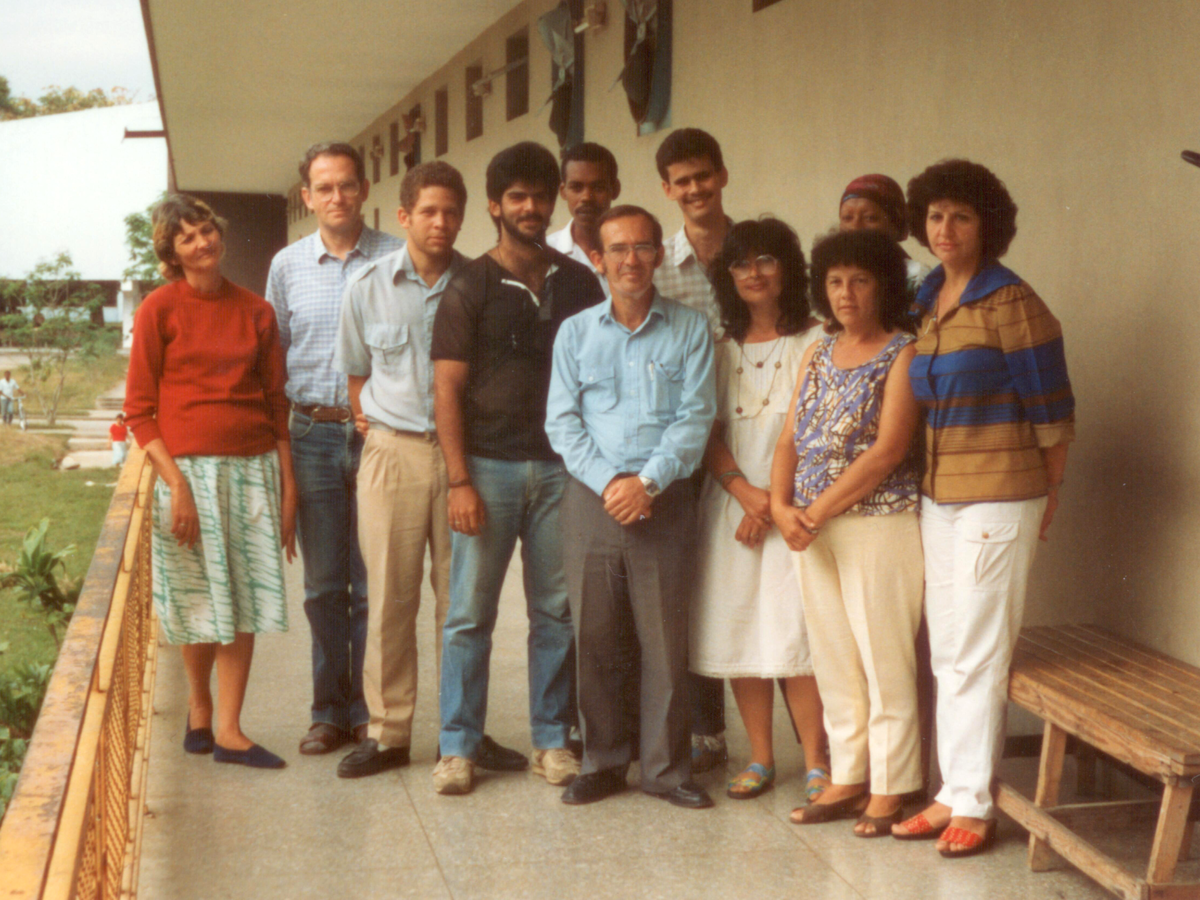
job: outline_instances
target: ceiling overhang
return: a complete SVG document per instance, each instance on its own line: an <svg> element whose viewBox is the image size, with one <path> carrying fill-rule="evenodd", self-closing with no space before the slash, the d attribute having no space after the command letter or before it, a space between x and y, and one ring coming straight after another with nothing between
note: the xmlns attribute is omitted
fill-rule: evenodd
<svg viewBox="0 0 1200 900"><path fill-rule="evenodd" d="M169 141L175 185L181 190L285 194L297 179L296 164L306 148L316 141L346 139L360 132L520 1L516 0L358 0L352 4L312 0L243 0L237 3L215 3L198 0L141 0L163 122Z"/></svg>

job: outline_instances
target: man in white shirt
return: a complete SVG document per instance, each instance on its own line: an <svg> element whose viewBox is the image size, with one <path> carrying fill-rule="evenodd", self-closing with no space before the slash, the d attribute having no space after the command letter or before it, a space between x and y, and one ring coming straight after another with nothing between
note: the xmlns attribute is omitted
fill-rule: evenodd
<svg viewBox="0 0 1200 900"><path fill-rule="evenodd" d="M714 288L708 276L709 267L720 251L732 222L724 213L722 191L729 181L719 143L708 133L696 128L684 128L674 131L666 137L656 152L656 164L666 196L678 204L684 220L681 230L665 242L665 259L654 275L654 284L661 294L705 314L716 337L720 332L720 315ZM721 679L693 674L689 678L692 720L692 772L701 773L723 764L728 757L724 737L724 685ZM698 492L700 475L692 483Z"/></svg>
<svg viewBox="0 0 1200 900"><path fill-rule="evenodd" d="M3 379L0 379L0 416L3 420L3 424L7 426L12 424L14 416L15 403L17 396L22 394L17 383L13 378L10 370L5 370Z"/></svg>
<svg viewBox="0 0 1200 900"><path fill-rule="evenodd" d="M665 242L666 257L654 276L655 287L665 296L705 313L714 332L719 331L720 317L713 287L708 277L708 268L719 253L732 222L724 213L722 192L729 179L719 144L711 135L697 128L685 128L671 132L656 151L656 164L666 196L678 204L684 219L681 229Z"/></svg>
<svg viewBox="0 0 1200 900"><path fill-rule="evenodd" d="M589 257L589 253L600 250L596 223L619 196L621 188L615 156L606 148L596 143L584 142L565 150L561 155L561 177L560 195L566 203L571 219L566 227L547 236L547 245L584 264L592 271L596 271ZM607 280L597 272L597 278L607 298L611 296Z"/></svg>

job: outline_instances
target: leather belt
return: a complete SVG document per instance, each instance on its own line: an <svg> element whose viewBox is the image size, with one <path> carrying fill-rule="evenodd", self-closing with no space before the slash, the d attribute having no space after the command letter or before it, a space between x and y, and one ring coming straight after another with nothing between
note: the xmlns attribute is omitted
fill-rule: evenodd
<svg viewBox="0 0 1200 900"><path fill-rule="evenodd" d="M328 407L317 405L304 405L293 402L292 409L316 422L348 423L353 420L352 410L348 407Z"/></svg>
<svg viewBox="0 0 1200 900"><path fill-rule="evenodd" d="M377 430L384 433L400 437L413 438L421 440L427 443L437 444L437 433L433 431L419 432L394 429L389 426L373 422L370 426L370 430Z"/></svg>

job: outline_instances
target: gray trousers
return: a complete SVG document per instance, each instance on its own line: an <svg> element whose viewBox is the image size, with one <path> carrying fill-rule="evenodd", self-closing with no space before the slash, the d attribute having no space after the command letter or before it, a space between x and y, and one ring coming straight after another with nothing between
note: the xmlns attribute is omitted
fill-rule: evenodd
<svg viewBox="0 0 1200 900"><path fill-rule="evenodd" d="M583 773L627 767L632 757L631 717L623 707L631 695L626 682L635 675L640 660L640 760L643 790L667 792L691 778L687 653L689 596L695 568L696 512L694 496L686 481L676 481L654 501L652 517L629 526L621 526L605 512L601 498L575 478L566 487L562 508L564 566L576 638L578 702L584 744Z"/></svg>

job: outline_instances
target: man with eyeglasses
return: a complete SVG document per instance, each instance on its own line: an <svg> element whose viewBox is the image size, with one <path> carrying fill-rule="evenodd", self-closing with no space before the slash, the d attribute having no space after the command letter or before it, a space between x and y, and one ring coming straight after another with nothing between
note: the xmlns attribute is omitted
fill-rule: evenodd
<svg viewBox="0 0 1200 900"><path fill-rule="evenodd" d="M666 242L664 261L655 274L655 286L663 295L704 313L715 336L720 334L720 315L715 289L709 277L709 268L721 249L732 222L723 211L723 190L729 180L720 146L713 136L698 128L682 128L674 131L665 138L656 152L656 163L665 195L678 205L684 220L681 229ZM692 750L694 772L706 772L726 762L724 682L720 679L693 674L688 680L692 715ZM699 472L693 480L693 489L699 494L703 476Z"/></svg>
<svg viewBox="0 0 1200 900"><path fill-rule="evenodd" d="M608 279L612 299L566 320L555 343L546 425L551 446L561 454L570 476L562 506L564 561L578 653L578 697L585 744L581 774L563 793L562 802L576 806L601 800L626 788L626 772L634 752L625 685L640 660L640 744L641 790L685 809L712 806L708 793L692 780L687 689L688 609L696 540L696 499L688 478L700 463L715 413L712 336L706 316L660 295L652 279L664 256L661 226L651 214L637 206L617 206L600 218L601 251L592 251L592 260Z"/></svg>
<svg viewBox="0 0 1200 900"><path fill-rule="evenodd" d="M490 162L485 176L488 210L498 229L498 245L460 271L446 289L434 322L433 345L436 426L449 477L449 522L452 533L450 603L444 630L440 700L441 711L440 760L432 775L437 793L462 794L472 791L486 716L491 644L501 589L518 537L521 542L525 593L530 626L528 659L533 771L552 784L565 785L577 774L579 762L568 749L572 631L562 566L559 505L567 474L544 433L545 409L553 341L563 320L603 300L603 293L589 269L545 245L560 179L559 166L550 150L530 141L501 150Z"/></svg>
<svg viewBox="0 0 1200 900"><path fill-rule="evenodd" d="M355 485L363 441L354 426L345 376L333 366L343 293L359 269L404 246L397 237L366 227L360 213L370 191L362 158L352 145L328 141L310 146L299 166L302 200L317 219L317 231L280 251L272 261L265 296L275 309L288 372L286 391L292 405L290 430L299 498L298 530L304 567L305 609L312 635L313 697L310 728L298 747L303 755L327 754L348 742L365 739L369 716L364 697L362 674L368 623L366 576L358 540Z"/></svg>

